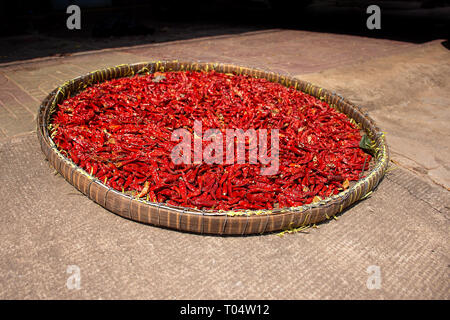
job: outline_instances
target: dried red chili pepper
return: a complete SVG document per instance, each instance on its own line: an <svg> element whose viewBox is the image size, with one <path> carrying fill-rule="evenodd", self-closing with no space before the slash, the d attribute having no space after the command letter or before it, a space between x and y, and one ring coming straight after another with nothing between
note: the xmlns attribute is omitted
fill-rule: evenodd
<svg viewBox="0 0 450 320"><path fill-rule="evenodd" d="M302 92L262 79L212 72L167 72L112 80L90 87L60 104L57 112L53 115L51 135L54 142L73 162L117 191L134 192L135 197L145 197L149 200L180 206L222 210L243 209L268 209L289 206L297 206L313 202L316 196L323 198L337 193L347 186L348 181L359 179L363 169L367 170L371 157L358 148L361 136L358 128L343 114L338 112L322 101ZM186 128L192 133L195 119L202 121L202 133L209 129L219 129L225 138L225 129L278 129L280 138L279 171L273 176L259 175L261 164L249 164L249 143L246 147L246 164L175 164L171 161L170 154L176 144L171 138L172 131L179 128ZM203 148L208 143L203 141Z"/></svg>

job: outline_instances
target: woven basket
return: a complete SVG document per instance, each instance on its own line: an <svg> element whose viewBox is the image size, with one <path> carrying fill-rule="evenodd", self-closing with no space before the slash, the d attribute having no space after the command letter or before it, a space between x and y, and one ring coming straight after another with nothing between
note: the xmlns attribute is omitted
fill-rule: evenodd
<svg viewBox="0 0 450 320"><path fill-rule="evenodd" d="M122 65L111 68L95 71L67 82L50 93L42 103L39 109L37 121L37 134L43 152L49 161L60 174L80 191L94 201L112 212L129 219L157 226L198 233L224 235L240 235L270 232L311 225L333 217L350 205L362 198L376 186L384 174L389 162L388 149L384 135L371 118L358 107L336 94L303 81L269 72L226 64L212 63L199 63L172 61L160 61L156 62ZM321 99L356 122L376 144L374 160L374 164L365 177L349 188L339 194L311 204L298 207L254 211L245 210L229 212L206 211L176 207L160 203L154 203L139 199L110 188L84 170L60 153L50 136L48 128L50 117L62 101L91 85L111 79L166 71L188 71L206 71L215 70L215 72L245 74L253 77L264 78L288 87L292 86L299 90Z"/></svg>

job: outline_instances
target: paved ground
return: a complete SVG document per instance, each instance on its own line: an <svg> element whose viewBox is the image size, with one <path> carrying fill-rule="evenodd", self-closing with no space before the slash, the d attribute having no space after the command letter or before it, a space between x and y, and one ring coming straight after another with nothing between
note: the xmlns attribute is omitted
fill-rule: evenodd
<svg viewBox="0 0 450 320"><path fill-rule="evenodd" d="M0 66L0 192L2 196L0 222L0 298L51 298L245 299L301 299L305 298L382 299L450 299L449 267L450 169L449 156L450 52L438 41L420 44L352 36L289 30L265 30L265 31L74 54L66 57L54 57ZM266 69L292 75L337 91L363 106L386 132L393 159L391 169L372 196L345 211L339 218L303 232L280 237L276 234L245 237L220 237L196 235L158 228L123 219L103 209L77 191L49 166L38 146L34 130L34 119L39 103L49 91L65 80L98 68L124 63L169 58L227 62ZM81 289L72 291L66 287L68 265L77 265L81 272ZM379 266L381 274L381 288L372 290L367 287L369 266Z"/></svg>

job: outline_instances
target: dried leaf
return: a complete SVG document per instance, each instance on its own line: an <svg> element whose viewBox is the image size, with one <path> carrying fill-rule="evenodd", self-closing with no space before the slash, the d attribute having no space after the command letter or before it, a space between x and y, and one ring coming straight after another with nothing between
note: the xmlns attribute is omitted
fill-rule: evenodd
<svg viewBox="0 0 450 320"><path fill-rule="evenodd" d="M348 179L346 179L342 184L343 188L346 189L348 188L350 184Z"/></svg>

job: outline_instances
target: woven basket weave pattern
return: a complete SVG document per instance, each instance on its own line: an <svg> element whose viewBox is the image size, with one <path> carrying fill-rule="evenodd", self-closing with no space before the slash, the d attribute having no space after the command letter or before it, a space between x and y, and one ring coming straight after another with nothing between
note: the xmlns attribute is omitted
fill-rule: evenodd
<svg viewBox="0 0 450 320"><path fill-rule="evenodd" d="M47 159L66 180L91 199L112 212L129 219L157 226L198 233L225 235L242 235L278 231L317 223L332 217L363 197L377 185L384 174L389 161L388 149L384 135L370 117L359 108L337 94L303 81L274 73L226 64L212 63L199 63L172 61L153 62L119 66L96 71L69 81L54 90L45 98L40 107L37 120L38 129L37 133L41 148ZM273 210L222 212L196 210L191 208L183 208L137 199L108 187L60 153L49 135L48 125L52 114L60 103L69 96L81 91L91 85L115 78L127 77L139 74L170 71L207 71L214 70L218 72L244 74L254 77L263 78L304 92L323 100L358 123L361 127L376 144L375 164L365 177L348 189L336 195L318 202L294 208L282 208Z"/></svg>

